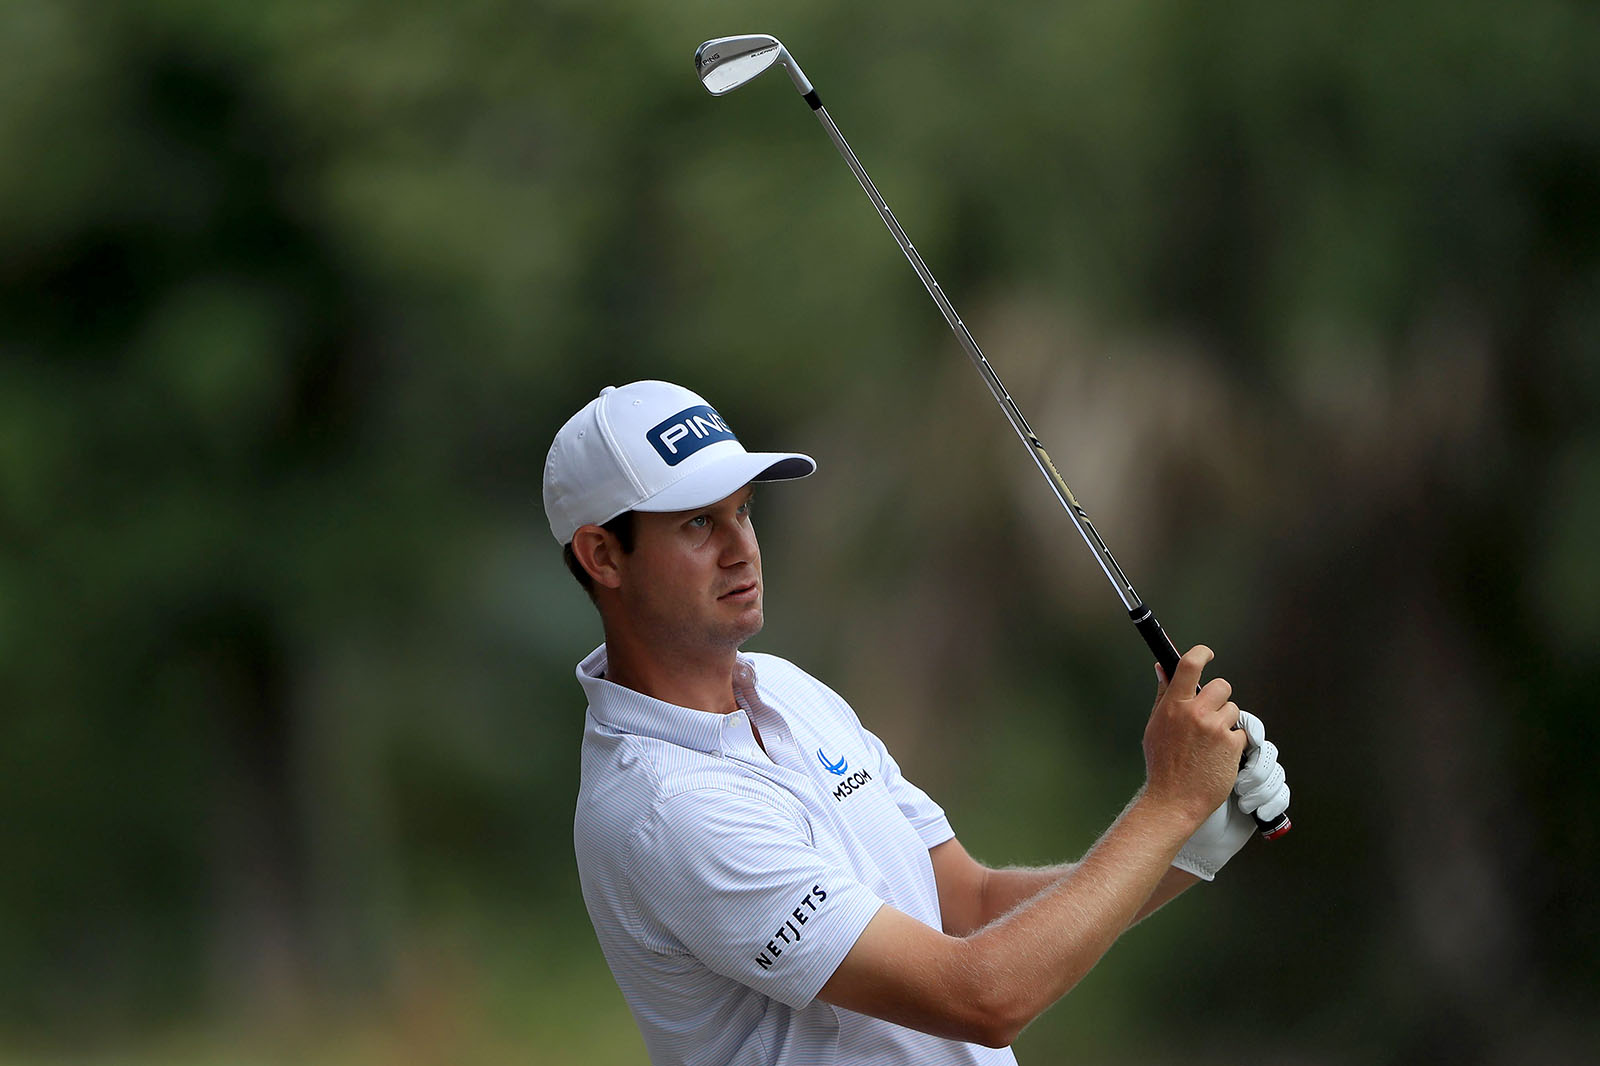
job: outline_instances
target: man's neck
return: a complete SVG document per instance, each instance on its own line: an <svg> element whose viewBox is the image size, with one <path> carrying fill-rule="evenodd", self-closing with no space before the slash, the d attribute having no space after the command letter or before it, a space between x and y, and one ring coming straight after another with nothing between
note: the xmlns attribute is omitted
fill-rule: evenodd
<svg viewBox="0 0 1600 1066"><path fill-rule="evenodd" d="M680 706L715 713L727 713L737 709L732 680L736 657L736 649L695 654L638 654L625 640L614 645L608 637L606 679L650 697Z"/></svg>

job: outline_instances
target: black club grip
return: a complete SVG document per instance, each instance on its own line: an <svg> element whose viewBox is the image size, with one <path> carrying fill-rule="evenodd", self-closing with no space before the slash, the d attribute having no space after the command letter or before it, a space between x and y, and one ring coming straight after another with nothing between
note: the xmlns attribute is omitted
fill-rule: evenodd
<svg viewBox="0 0 1600 1066"><path fill-rule="evenodd" d="M1129 610L1130 618L1169 681L1174 675L1181 656L1151 610L1142 603ZM1279 813L1274 819L1268 820L1252 814L1260 836L1265 839L1272 840L1284 835L1291 829L1291 823L1285 811Z"/></svg>

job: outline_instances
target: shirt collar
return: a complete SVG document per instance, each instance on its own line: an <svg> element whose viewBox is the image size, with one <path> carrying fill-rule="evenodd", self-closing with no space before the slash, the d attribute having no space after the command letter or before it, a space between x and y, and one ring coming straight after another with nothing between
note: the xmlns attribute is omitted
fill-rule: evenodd
<svg viewBox="0 0 1600 1066"><path fill-rule="evenodd" d="M590 714L600 723L622 732L650 737L707 753L725 754L730 741L729 729L737 722L747 734L744 711L721 714L684 707L666 702L614 683L603 677L608 663L606 644L602 644L577 665L576 676L588 699ZM747 697L755 692L756 676L753 664L743 656L736 656L733 681L736 694Z"/></svg>

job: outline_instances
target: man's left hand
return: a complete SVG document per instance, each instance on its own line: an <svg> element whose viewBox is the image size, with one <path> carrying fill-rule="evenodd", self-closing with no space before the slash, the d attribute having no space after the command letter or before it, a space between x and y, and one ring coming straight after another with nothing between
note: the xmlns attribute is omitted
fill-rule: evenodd
<svg viewBox="0 0 1600 1066"><path fill-rule="evenodd" d="M1264 725L1258 717L1241 710L1239 727L1246 731L1249 743L1245 760L1235 782L1234 793L1214 811L1184 845L1173 862L1174 866L1209 882L1228 861L1257 832L1251 813L1256 813L1269 820L1287 808L1290 796L1283 767L1278 762L1276 745L1265 739Z"/></svg>

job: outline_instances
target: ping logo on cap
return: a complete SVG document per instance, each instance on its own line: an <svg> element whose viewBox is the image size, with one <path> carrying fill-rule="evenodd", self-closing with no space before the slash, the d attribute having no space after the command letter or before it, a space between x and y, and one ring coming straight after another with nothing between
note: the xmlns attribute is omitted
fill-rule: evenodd
<svg viewBox="0 0 1600 1066"><path fill-rule="evenodd" d="M736 440L734 433L710 406L698 405L681 411L671 416L648 431L647 438L656 451L669 466L674 466L708 445L726 440Z"/></svg>

